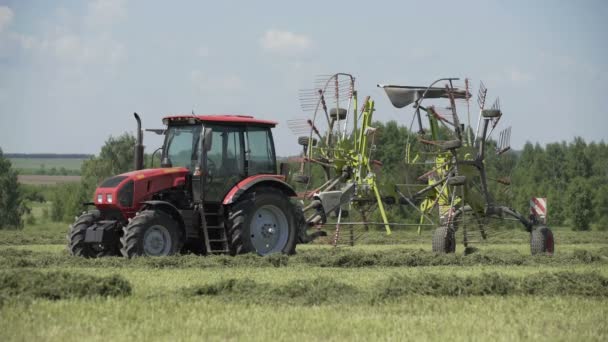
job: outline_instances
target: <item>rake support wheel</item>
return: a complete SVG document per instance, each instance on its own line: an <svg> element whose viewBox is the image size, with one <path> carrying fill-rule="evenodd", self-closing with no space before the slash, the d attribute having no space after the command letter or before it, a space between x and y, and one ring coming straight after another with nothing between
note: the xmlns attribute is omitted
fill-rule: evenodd
<svg viewBox="0 0 608 342"><path fill-rule="evenodd" d="M498 117L502 115L501 111L498 109L483 109L481 115L485 118L494 118Z"/></svg>
<svg viewBox="0 0 608 342"><path fill-rule="evenodd" d="M454 253L456 248L455 232L453 228L449 226L444 225L437 228L433 234L432 247L432 251L439 254L443 254Z"/></svg>
<svg viewBox="0 0 608 342"><path fill-rule="evenodd" d="M298 144L302 146L307 146L309 145L310 137L308 136L300 136L298 139ZM312 138L312 146L316 146L317 144L317 140L314 138Z"/></svg>
<svg viewBox="0 0 608 342"><path fill-rule="evenodd" d="M534 255L543 254L554 255L554 239L552 231L548 227L544 226L538 226L533 229L530 236L530 240L531 254Z"/></svg>
<svg viewBox="0 0 608 342"><path fill-rule="evenodd" d="M343 108L331 108L329 114L332 119L337 120L345 120L347 115L347 110Z"/></svg>

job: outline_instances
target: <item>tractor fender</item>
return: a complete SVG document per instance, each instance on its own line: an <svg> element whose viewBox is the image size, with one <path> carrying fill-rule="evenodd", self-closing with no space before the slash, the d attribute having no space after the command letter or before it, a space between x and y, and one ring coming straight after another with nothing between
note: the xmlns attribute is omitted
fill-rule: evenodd
<svg viewBox="0 0 608 342"><path fill-rule="evenodd" d="M178 223L184 234L185 232L185 225L184 220L181 213L174 205L169 202L157 200L152 200L148 201L139 202L142 206L140 210L152 209L156 209L161 210L173 217Z"/></svg>
<svg viewBox="0 0 608 342"><path fill-rule="evenodd" d="M251 176L241 181L230 190L224 198L223 203L225 205L229 205L235 202L246 192L254 187L263 186L273 187L279 189L289 197L293 197L297 196L296 192L289 184L285 182L285 177L281 175L254 175L256 176Z"/></svg>

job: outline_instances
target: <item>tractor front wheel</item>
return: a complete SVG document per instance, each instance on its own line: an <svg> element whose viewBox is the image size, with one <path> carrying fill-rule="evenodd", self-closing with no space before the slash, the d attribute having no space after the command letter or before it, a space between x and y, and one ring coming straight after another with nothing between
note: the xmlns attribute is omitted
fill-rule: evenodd
<svg viewBox="0 0 608 342"><path fill-rule="evenodd" d="M178 223L168 214L159 210L145 210L140 212L131 220L127 226L123 228L124 233L121 239L121 252L123 256L130 258L138 256L164 256L173 255L179 253L183 244L183 235Z"/></svg>
<svg viewBox="0 0 608 342"><path fill-rule="evenodd" d="M88 258L93 258L119 255L117 246L108 246L104 244L92 244L84 242L87 229L101 219L100 211L96 210L90 210L92 211L85 212L79 217L75 221L69 228L67 239L68 243L67 247L70 254L76 256Z"/></svg>
<svg viewBox="0 0 608 342"><path fill-rule="evenodd" d="M288 197L279 190L271 188L256 190L251 196L247 195L230 208L228 215L228 224L233 254L240 254L254 252L262 256L277 253L294 254L297 240L297 232L294 220L293 207Z"/></svg>

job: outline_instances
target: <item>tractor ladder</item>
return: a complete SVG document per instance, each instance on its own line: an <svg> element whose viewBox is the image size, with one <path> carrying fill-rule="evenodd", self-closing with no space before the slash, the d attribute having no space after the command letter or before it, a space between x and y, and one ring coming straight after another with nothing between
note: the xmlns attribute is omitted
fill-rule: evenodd
<svg viewBox="0 0 608 342"><path fill-rule="evenodd" d="M205 206L204 215L204 221L201 226L205 246L206 254L226 254L230 252L228 237L224 224L223 214L221 210L221 205L216 208L209 206Z"/></svg>

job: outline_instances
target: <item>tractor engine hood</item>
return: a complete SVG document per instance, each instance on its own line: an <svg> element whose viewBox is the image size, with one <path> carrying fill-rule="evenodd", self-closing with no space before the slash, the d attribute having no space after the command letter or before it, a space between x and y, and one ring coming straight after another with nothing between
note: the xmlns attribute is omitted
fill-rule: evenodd
<svg viewBox="0 0 608 342"><path fill-rule="evenodd" d="M137 211L141 202L151 199L152 195L160 191L172 188L183 186L185 182L186 175L190 172L187 168L181 167L174 167L172 168L166 168L146 169L133 171L114 176L107 179L96 189L93 201L96 207L101 210L120 209L128 218Z"/></svg>

